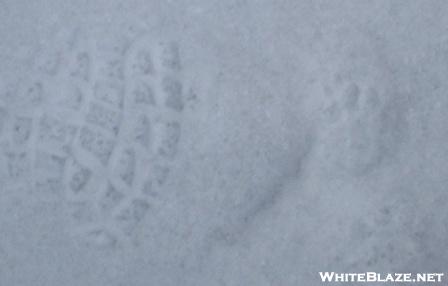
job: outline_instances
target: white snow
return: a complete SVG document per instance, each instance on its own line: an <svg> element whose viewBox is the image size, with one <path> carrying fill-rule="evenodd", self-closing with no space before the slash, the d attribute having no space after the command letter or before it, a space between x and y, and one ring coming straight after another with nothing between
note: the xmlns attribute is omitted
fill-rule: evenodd
<svg viewBox="0 0 448 286"><path fill-rule="evenodd" d="M10 0L0 2L0 223L0 285L16 286L89 285L322 285L318 272L443 272L448 264L447 240L448 116L448 86L447 3L443 1L266 1L204 1L110 1Z"/></svg>

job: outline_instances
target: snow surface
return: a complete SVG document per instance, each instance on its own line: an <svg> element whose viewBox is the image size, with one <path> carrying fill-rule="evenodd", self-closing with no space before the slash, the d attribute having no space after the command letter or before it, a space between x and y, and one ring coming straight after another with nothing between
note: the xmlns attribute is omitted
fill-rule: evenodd
<svg viewBox="0 0 448 286"><path fill-rule="evenodd" d="M0 268L0 285L12 286L95 285L321 285L318 271L363 272L443 272L448 264L447 240L448 120L448 36L446 32L448 7L447 1L272 1L262 0L118 1L0 0Z"/></svg>

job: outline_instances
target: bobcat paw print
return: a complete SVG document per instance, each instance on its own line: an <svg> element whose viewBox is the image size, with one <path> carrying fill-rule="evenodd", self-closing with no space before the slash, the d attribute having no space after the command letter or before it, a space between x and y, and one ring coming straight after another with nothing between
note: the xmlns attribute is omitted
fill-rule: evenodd
<svg viewBox="0 0 448 286"><path fill-rule="evenodd" d="M320 153L328 166L335 171L342 171L354 175L359 175L366 174L380 164L382 158L383 134L385 128L389 124L383 116L387 109L386 102L388 94L382 87L370 84L368 81L354 81L338 78L332 85L324 87L326 98L326 103L323 108L323 116L324 122L321 135Z"/></svg>

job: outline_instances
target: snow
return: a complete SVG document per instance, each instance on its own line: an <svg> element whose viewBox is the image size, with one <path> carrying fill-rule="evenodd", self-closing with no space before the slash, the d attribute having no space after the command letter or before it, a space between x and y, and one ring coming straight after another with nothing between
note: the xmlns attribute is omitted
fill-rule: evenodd
<svg viewBox="0 0 448 286"><path fill-rule="evenodd" d="M0 2L0 228L0 285L118 285L322 285L318 272L443 272L448 264L448 253L444 250L448 235L447 214L448 143L446 82L448 55L445 17L448 7L445 1L239 1L142 1L95 1L17 0Z"/></svg>

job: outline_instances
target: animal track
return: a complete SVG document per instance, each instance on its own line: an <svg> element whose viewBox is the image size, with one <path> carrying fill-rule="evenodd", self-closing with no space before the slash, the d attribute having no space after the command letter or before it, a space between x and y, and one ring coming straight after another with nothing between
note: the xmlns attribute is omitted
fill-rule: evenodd
<svg viewBox="0 0 448 286"><path fill-rule="evenodd" d="M361 88L356 84L350 83L344 86L337 87L336 91L342 91L335 94L335 100L324 110L324 114L327 118L327 122L328 130L323 132L326 144L334 146L325 151L325 156L332 164L353 174L359 174L364 173L379 163L381 155L380 144L380 140L381 118L377 117L381 114L382 105L372 103L379 101L378 96L374 89Z"/></svg>
<svg viewBox="0 0 448 286"><path fill-rule="evenodd" d="M404 112L403 107L397 106L398 99L402 95L392 80L393 76L380 59L371 55L359 55L354 52L341 63L333 65L327 62L327 67L321 68L317 85L323 100L322 117L324 121L320 127L321 143L318 147L319 160L332 172L343 172L354 175L362 175L367 174L382 164L386 158L392 156L406 131L404 120ZM396 115L390 116L392 106L394 108Z"/></svg>

